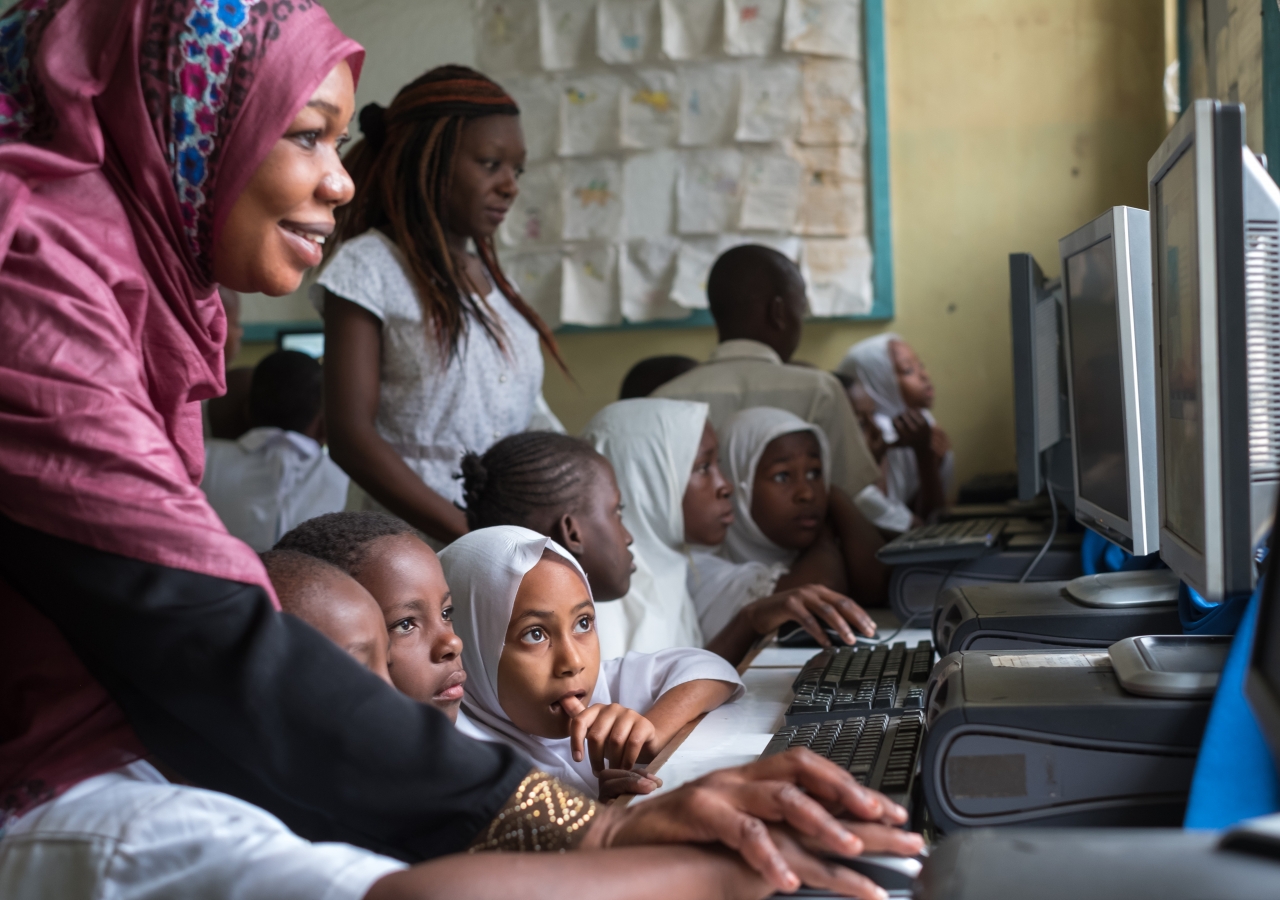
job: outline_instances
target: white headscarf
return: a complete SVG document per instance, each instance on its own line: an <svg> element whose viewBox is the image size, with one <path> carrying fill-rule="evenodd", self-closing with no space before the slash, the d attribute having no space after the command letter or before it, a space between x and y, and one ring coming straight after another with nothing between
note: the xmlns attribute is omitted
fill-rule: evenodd
<svg viewBox="0 0 1280 900"><path fill-rule="evenodd" d="M527 734L514 725L498 701L498 669L515 600L522 579L542 558L544 551L555 552L575 568L590 596L587 578L573 556L548 537L518 526L500 526L472 531L446 547L438 556L453 596L455 628L463 643L463 665L469 676L461 708L472 726L483 734L515 746L528 754L538 768L595 797L599 787L586 754L581 762L573 761L570 739L547 739ZM656 654L635 654L602 663L589 705L617 702L644 714L665 691L688 681L711 679L740 685L732 700L744 692L736 672L726 661L706 651L685 649Z"/></svg>
<svg viewBox="0 0 1280 900"><path fill-rule="evenodd" d="M721 437L721 465L734 487L733 499L735 518L720 552L726 559L737 563L754 562L790 566L796 555L796 551L781 547L766 537L751 515L754 479L759 462L769 443L782 436L798 432L811 432L819 444L824 479L829 478L830 462L827 438L821 427L807 422L790 412L772 407L756 407L743 410L733 415L725 424Z"/></svg>
<svg viewBox="0 0 1280 900"><path fill-rule="evenodd" d="M623 521L635 540L631 548L636 564L629 593L616 603L603 604L598 612L603 657L608 658L630 651L650 652L671 647L703 645L703 636L687 585L688 560L685 548L682 504L709 411L706 403L643 397L611 403L594 416L582 434L613 466L624 504Z"/></svg>

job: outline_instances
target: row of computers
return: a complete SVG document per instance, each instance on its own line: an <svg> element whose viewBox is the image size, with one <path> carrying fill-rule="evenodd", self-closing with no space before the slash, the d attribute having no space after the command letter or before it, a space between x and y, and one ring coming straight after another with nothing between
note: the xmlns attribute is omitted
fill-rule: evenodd
<svg viewBox="0 0 1280 900"><path fill-rule="evenodd" d="M1117 206L1060 241L1062 279L1048 282L1028 254L1011 257L1020 501L905 536L884 549L895 570L897 612L932 624L931 644L842 648L817 654L796 678L796 695L766 754L806 745L913 810L913 825L943 840L913 886L917 897L1133 895L1242 897L1280 894L1280 826L1241 827L1224 838L1167 828L1181 824L1216 684L1231 644L1229 615L1255 589L1280 487L1280 190L1243 142L1243 107L1204 100L1188 109L1148 164L1150 212ZM1280 583L1267 581L1249 681L1249 698L1280 759ZM1079 575L1079 536L1086 527L1126 552L1124 571ZM911 894L910 877L900 884L881 884Z"/></svg>

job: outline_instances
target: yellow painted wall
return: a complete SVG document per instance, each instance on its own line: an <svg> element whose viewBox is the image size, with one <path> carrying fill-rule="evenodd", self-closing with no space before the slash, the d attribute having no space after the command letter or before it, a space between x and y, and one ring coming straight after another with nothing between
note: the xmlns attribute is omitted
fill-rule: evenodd
<svg viewBox="0 0 1280 900"><path fill-rule="evenodd" d="M1166 132L1160 89L1164 63L1163 0L886 0L892 207L898 316L890 325L813 324L808 327L796 358L833 368L851 343L889 327L903 335L921 353L937 386L936 414L953 439L959 477L1014 468L1008 253L1032 251L1048 276L1058 274L1057 240L1115 204L1146 207L1146 162ZM703 359L716 343L712 329L632 331L562 336L561 348L580 385L574 388L548 364L546 398L571 431L582 426L599 407L614 398L623 375L636 360L660 353L680 353Z"/></svg>
<svg viewBox="0 0 1280 900"><path fill-rule="evenodd" d="M1146 207L1145 165L1166 131L1160 89L1164 63L1164 0L886 0L892 207L898 317L886 325L811 324L796 357L830 369L851 343L890 326L916 346L937 382L937 416L953 438L960 480L974 474L1014 468L1007 256L1014 251L1033 251L1048 276L1058 274L1057 240L1114 204ZM374 49L359 100L388 100L396 86L436 63L471 61L469 23L462 0L334 0L326 5L339 25ZM573 432L614 397L627 368L645 356L675 352L704 359L716 342L711 329L656 329L565 335L560 343L578 384L571 385L548 363L547 400ZM433 27L407 32L401 21L427 22L422 11L431 9ZM249 345L238 362L251 365L267 348Z"/></svg>

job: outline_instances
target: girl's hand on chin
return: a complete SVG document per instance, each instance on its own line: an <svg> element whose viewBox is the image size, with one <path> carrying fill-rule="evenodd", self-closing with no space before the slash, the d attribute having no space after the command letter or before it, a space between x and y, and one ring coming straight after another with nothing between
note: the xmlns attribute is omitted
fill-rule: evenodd
<svg viewBox="0 0 1280 900"><path fill-rule="evenodd" d="M571 717L570 732L572 754L575 761L580 761L589 753L593 771L600 772L606 769L606 759L612 763L614 768L629 770L634 766L645 746L656 735L656 729L650 721L637 712L619 704L597 704L587 708L575 697L568 697L561 705Z"/></svg>

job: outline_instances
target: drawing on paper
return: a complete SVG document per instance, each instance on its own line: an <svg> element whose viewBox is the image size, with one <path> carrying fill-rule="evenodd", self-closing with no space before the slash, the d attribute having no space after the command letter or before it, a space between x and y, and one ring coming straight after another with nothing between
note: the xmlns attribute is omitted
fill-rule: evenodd
<svg viewBox="0 0 1280 900"><path fill-rule="evenodd" d="M792 136L799 121L799 102L801 83L800 65L790 61L746 67L742 72L741 79L739 113L735 137L739 142L780 142Z"/></svg>
<svg viewBox="0 0 1280 900"><path fill-rule="evenodd" d="M723 51L730 56L766 56L776 52L780 43L783 0L724 0L723 31Z"/></svg>
<svg viewBox="0 0 1280 900"><path fill-rule="evenodd" d="M574 163L562 170L564 209L563 237L568 240L611 240L620 237L622 232L622 213L621 192L618 187L621 180L621 164L614 160L588 160Z"/></svg>
<svg viewBox="0 0 1280 900"><path fill-rule="evenodd" d="M791 52L861 59L861 0L787 0L784 18L783 48Z"/></svg>
<svg viewBox="0 0 1280 900"><path fill-rule="evenodd" d="M541 64L544 69L555 71L563 71L576 68L589 57L595 36L594 22L595 0L538 0L538 36Z"/></svg>

